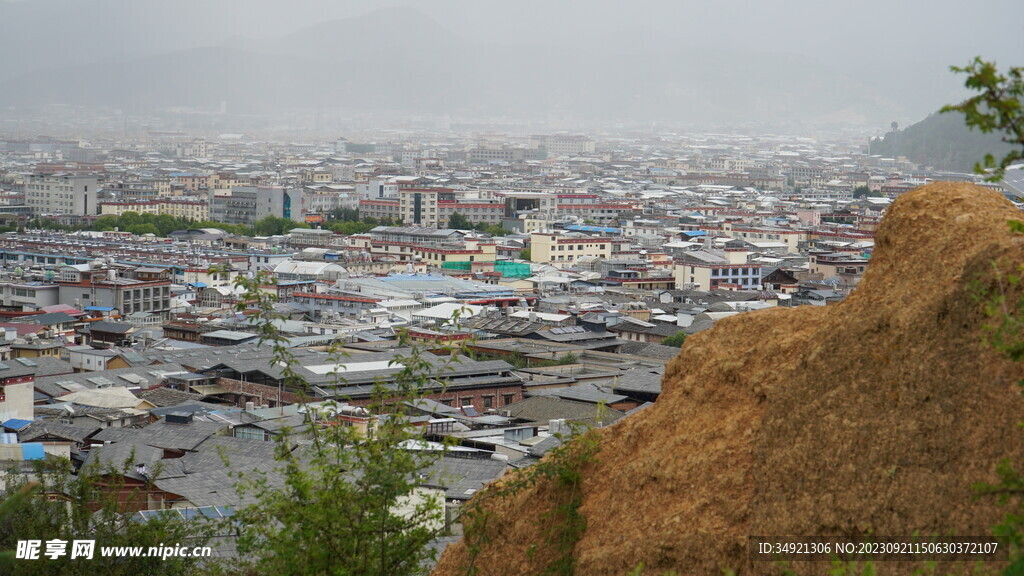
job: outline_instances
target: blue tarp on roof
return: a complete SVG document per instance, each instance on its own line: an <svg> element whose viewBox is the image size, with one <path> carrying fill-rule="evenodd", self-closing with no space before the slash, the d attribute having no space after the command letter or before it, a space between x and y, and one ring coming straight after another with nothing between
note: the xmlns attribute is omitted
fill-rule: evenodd
<svg viewBox="0 0 1024 576"><path fill-rule="evenodd" d="M98 311L107 312L115 310L113 307L95 306L86 306L83 310L94 311Z"/></svg>
<svg viewBox="0 0 1024 576"><path fill-rule="evenodd" d="M19 431L32 423L33 422L29 420L17 419L10 419L3 422L2 426L6 429L15 431Z"/></svg>
<svg viewBox="0 0 1024 576"><path fill-rule="evenodd" d="M202 282L195 282L188 285L190 285L199 288L204 288L208 286L206 283Z"/></svg>
<svg viewBox="0 0 1024 576"><path fill-rule="evenodd" d="M682 231L681 234L689 237L704 236L708 234L707 231L697 230L695 231Z"/></svg>
<svg viewBox="0 0 1024 576"><path fill-rule="evenodd" d="M575 231L608 233L617 234L621 233L622 229L614 227L587 225L574 225L565 227L566 230Z"/></svg>
<svg viewBox="0 0 1024 576"><path fill-rule="evenodd" d="M41 460L45 458L44 448L42 443L22 443L22 455L24 460Z"/></svg>

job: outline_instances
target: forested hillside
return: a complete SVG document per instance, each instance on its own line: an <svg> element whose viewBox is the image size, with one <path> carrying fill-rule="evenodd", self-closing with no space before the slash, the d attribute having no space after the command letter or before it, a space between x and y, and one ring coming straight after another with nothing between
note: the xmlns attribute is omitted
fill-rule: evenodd
<svg viewBox="0 0 1024 576"><path fill-rule="evenodd" d="M961 113L935 113L921 121L902 130L891 131L882 138L876 138L871 142L870 153L875 155L890 156L904 156L924 166L931 166L937 169L965 172L973 171L974 164L982 159L987 152L997 157L1001 157L1010 149L1010 145L1003 142L999 136L994 134L986 134L967 128Z"/></svg>

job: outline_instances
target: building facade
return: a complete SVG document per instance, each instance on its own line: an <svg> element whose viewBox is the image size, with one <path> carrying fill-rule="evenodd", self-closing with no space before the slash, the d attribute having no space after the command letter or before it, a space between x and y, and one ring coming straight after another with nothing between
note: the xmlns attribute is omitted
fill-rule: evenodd
<svg viewBox="0 0 1024 576"><path fill-rule="evenodd" d="M31 175L25 185L25 201L33 215L55 214L78 215L92 215L98 213L97 192L99 184L98 178L93 176L61 174L51 175Z"/></svg>

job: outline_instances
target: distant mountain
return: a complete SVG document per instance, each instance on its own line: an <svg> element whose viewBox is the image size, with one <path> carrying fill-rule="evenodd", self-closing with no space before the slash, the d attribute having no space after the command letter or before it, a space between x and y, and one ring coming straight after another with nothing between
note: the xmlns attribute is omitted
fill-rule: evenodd
<svg viewBox="0 0 1024 576"><path fill-rule="evenodd" d="M150 25L155 38L147 39L137 26L120 32L82 11L83 26L97 24L96 42L84 42L80 53L44 45L13 67L21 72L0 80L0 105L17 108L53 104L107 106L135 113L150 113L173 107L217 107L224 100L232 113L280 114L297 109L335 109L355 111L400 111L540 118L550 116L603 121L685 121L702 123L795 120L810 122L875 121L899 116L900 104L874 88L807 57L767 53L731 44L724 48L688 46L673 38L655 37L639 42L610 41L582 46L533 44L511 45L472 41L412 8L390 8L357 17L324 22L271 40L225 39L218 44L171 51L165 49L174 43L162 26ZM183 25L165 0L149 0L169 14L169 30ZM28 33L9 22L0 26L22 40ZM0 50L21 55L24 50L12 48L0 32ZM190 37L210 28L204 17ZM132 10L124 0L94 0L120 6ZM35 11L28 22L42 18Z"/></svg>
<svg viewBox="0 0 1024 576"><path fill-rule="evenodd" d="M902 130L889 132L882 138L873 139L869 153L884 156L905 156L913 162L943 170L962 172L971 172L976 162L981 161L987 153L999 158L1011 149L1011 145L1002 141L1001 136L995 133L985 134L967 127L963 114L952 113L936 113Z"/></svg>

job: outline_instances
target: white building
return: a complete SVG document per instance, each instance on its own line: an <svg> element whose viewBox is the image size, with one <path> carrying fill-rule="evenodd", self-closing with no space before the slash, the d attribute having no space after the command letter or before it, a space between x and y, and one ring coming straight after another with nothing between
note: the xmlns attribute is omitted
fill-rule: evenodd
<svg viewBox="0 0 1024 576"><path fill-rule="evenodd" d="M91 176L84 176L64 174L30 176L25 186L25 201L33 215L52 214L85 215L97 214L99 208L97 200L98 178Z"/></svg>

